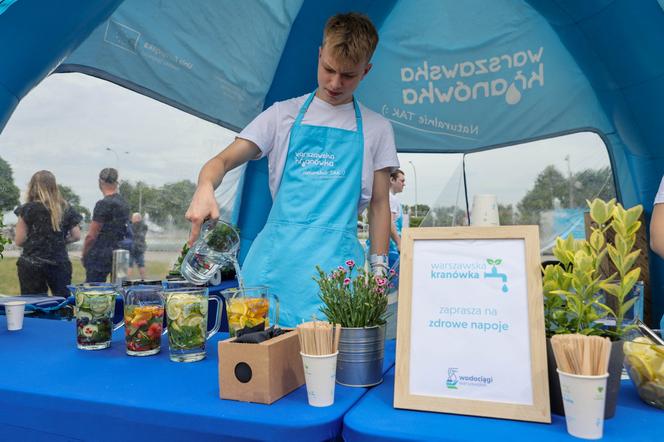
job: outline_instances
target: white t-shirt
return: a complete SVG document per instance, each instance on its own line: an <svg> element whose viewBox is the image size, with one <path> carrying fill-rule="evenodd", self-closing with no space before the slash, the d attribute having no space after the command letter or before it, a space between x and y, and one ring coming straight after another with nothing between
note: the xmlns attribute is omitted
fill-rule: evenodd
<svg viewBox="0 0 664 442"><path fill-rule="evenodd" d="M654 202L653 204L657 204L664 203L664 176L660 182L660 185L657 193L655 197Z"/></svg>
<svg viewBox="0 0 664 442"><path fill-rule="evenodd" d="M402 208L401 203L399 199L396 195L391 192L389 194L389 198L390 210L396 220L402 213Z"/></svg>
<svg viewBox="0 0 664 442"><path fill-rule="evenodd" d="M259 115L241 131L238 137L251 141L257 145L261 151L261 158L268 155L269 185L273 200L276 196L283 172L287 155L291 128L302 106L310 94L275 103ZM364 149L361 196L358 202L358 213L367 207L371 198L374 172L386 168L399 168L392 126L387 119L360 104L364 136ZM349 130L356 130L356 125L354 107L352 102L342 105L334 106L314 96L301 124L334 127Z"/></svg>

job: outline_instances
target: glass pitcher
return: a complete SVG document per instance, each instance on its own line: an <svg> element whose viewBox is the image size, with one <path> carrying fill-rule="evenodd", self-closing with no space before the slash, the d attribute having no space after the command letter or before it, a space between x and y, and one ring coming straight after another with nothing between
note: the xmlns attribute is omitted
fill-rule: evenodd
<svg viewBox="0 0 664 442"><path fill-rule="evenodd" d="M124 311L126 354L133 356L148 356L160 352L161 337L163 329L164 309L164 301L161 291L161 285L154 285L141 284L124 287Z"/></svg>
<svg viewBox="0 0 664 442"><path fill-rule="evenodd" d="M279 300L277 296L269 293L268 287L264 286L237 288L224 290L221 294L225 299L228 319L229 331L231 337L235 336L237 331L247 327L254 327L265 322L265 328L278 324L279 318Z"/></svg>
<svg viewBox="0 0 664 442"><path fill-rule="evenodd" d="M203 224L199 238L190 249L183 260L180 270L182 276L192 283L201 285L207 283L222 265L230 262L235 264L240 241L237 230L230 224L220 220L215 223L208 221Z"/></svg>
<svg viewBox="0 0 664 442"><path fill-rule="evenodd" d="M113 326L113 316L115 308L116 297L119 293L115 285L108 283L82 283L69 288L74 292L76 307L76 321L77 345L79 349L88 350L96 350L108 348L111 344L112 332L123 326L124 320L115 326Z"/></svg>
<svg viewBox="0 0 664 442"><path fill-rule="evenodd" d="M221 299L215 295L208 295L208 288L190 286L188 287L166 288L161 290L165 300L167 320L167 330L169 341L169 352L171 360L177 362L193 362L205 358L206 354L205 345L207 340L218 331L221 324ZM214 300L217 306L213 330L207 331L208 315L208 300Z"/></svg>

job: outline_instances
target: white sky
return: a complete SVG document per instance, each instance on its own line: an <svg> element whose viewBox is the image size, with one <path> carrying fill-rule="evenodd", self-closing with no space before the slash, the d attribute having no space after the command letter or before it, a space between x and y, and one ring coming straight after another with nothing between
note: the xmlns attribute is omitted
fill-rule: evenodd
<svg viewBox="0 0 664 442"><path fill-rule="evenodd" d="M233 132L110 83L80 74L56 74L47 78L23 99L0 135L0 156L11 164L15 182L23 194L33 173L41 169L52 170L59 182L72 188L82 198L82 204L91 210L101 195L97 187L98 171L105 167L118 167L122 179L134 182L141 180L155 187L185 179L195 181L201 165L233 140ZM531 187L536 176L549 164L553 164L564 174L568 173L567 154L572 173L588 168L596 169L608 165L608 156L599 136L589 133L584 133L474 154L466 156L466 173L470 197L476 193L492 193L498 195L499 203L517 203ZM407 183L401 199L404 204L418 203L451 205L457 195L459 166L463 156L446 154L400 154L401 167L406 175ZM6 222L13 222L13 215L7 215Z"/></svg>

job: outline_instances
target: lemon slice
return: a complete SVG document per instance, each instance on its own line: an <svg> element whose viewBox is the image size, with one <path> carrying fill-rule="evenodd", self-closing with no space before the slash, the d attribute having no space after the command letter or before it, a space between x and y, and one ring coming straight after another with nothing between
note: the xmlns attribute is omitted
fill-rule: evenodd
<svg viewBox="0 0 664 442"><path fill-rule="evenodd" d="M245 302L239 301L229 301L228 315L229 314L244 316L248 313L248 307Z"/></svg>
<svg viewBox="0 0 664 442"><path fill-rule="evenodd" d="M183 321L183 325L184 325L192 327L200 327L203 321L203 316L192 315L188 317Z"/></svg>
<svg viewBox="0 0 664 442"><path fill-rule="evenodd" d="M95 296L89 297L90 308L93 312L98 314L106 312L111 306L111 300L110 296L103 295L101 296Z"/></svg>

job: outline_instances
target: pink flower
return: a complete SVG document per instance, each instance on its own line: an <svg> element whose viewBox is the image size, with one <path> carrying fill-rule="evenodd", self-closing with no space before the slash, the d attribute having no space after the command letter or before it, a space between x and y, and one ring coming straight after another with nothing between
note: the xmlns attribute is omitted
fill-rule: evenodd
<svg viewBox="0 0 664 442"><path fill-rule="evenodd" d="M377 287L375 290L376 293L380 294L384 294L384 288L382 287Z"/></svg>
<svg viewBox="0 0 664 442"><path fill-rule="evenodd" d="M387 279L379 277L380 276L375 276L375 281L379 287L383 286L387 283Z"/></svg>
<svg viewBox="0 0 664 442"><path fill-rule="evenodd" d="M353 269L355 265L355 264L354 260L350 259L345 262L345 264L350 268L348 269Z"/></svg>
<svg viewBox="0 0 664 442"><path fill-rule="evenodd" d="M396 275L396 271L393 269L389 269L391 270L389 272L390 276L392 276Z"/></svg>
<svg viewBox="0 0 664 442"><path fill-rule="evenodd" d="M338 266L338 270L342 273L345 273L345 268L341 266Z"/></svg>
<svg viewBox="0 0 664 442"><path fill-rule="evenodd" d="M345 278L343 283L344 283L345 286L349 285L351 283L351 279L349 278Z"/></svg>

